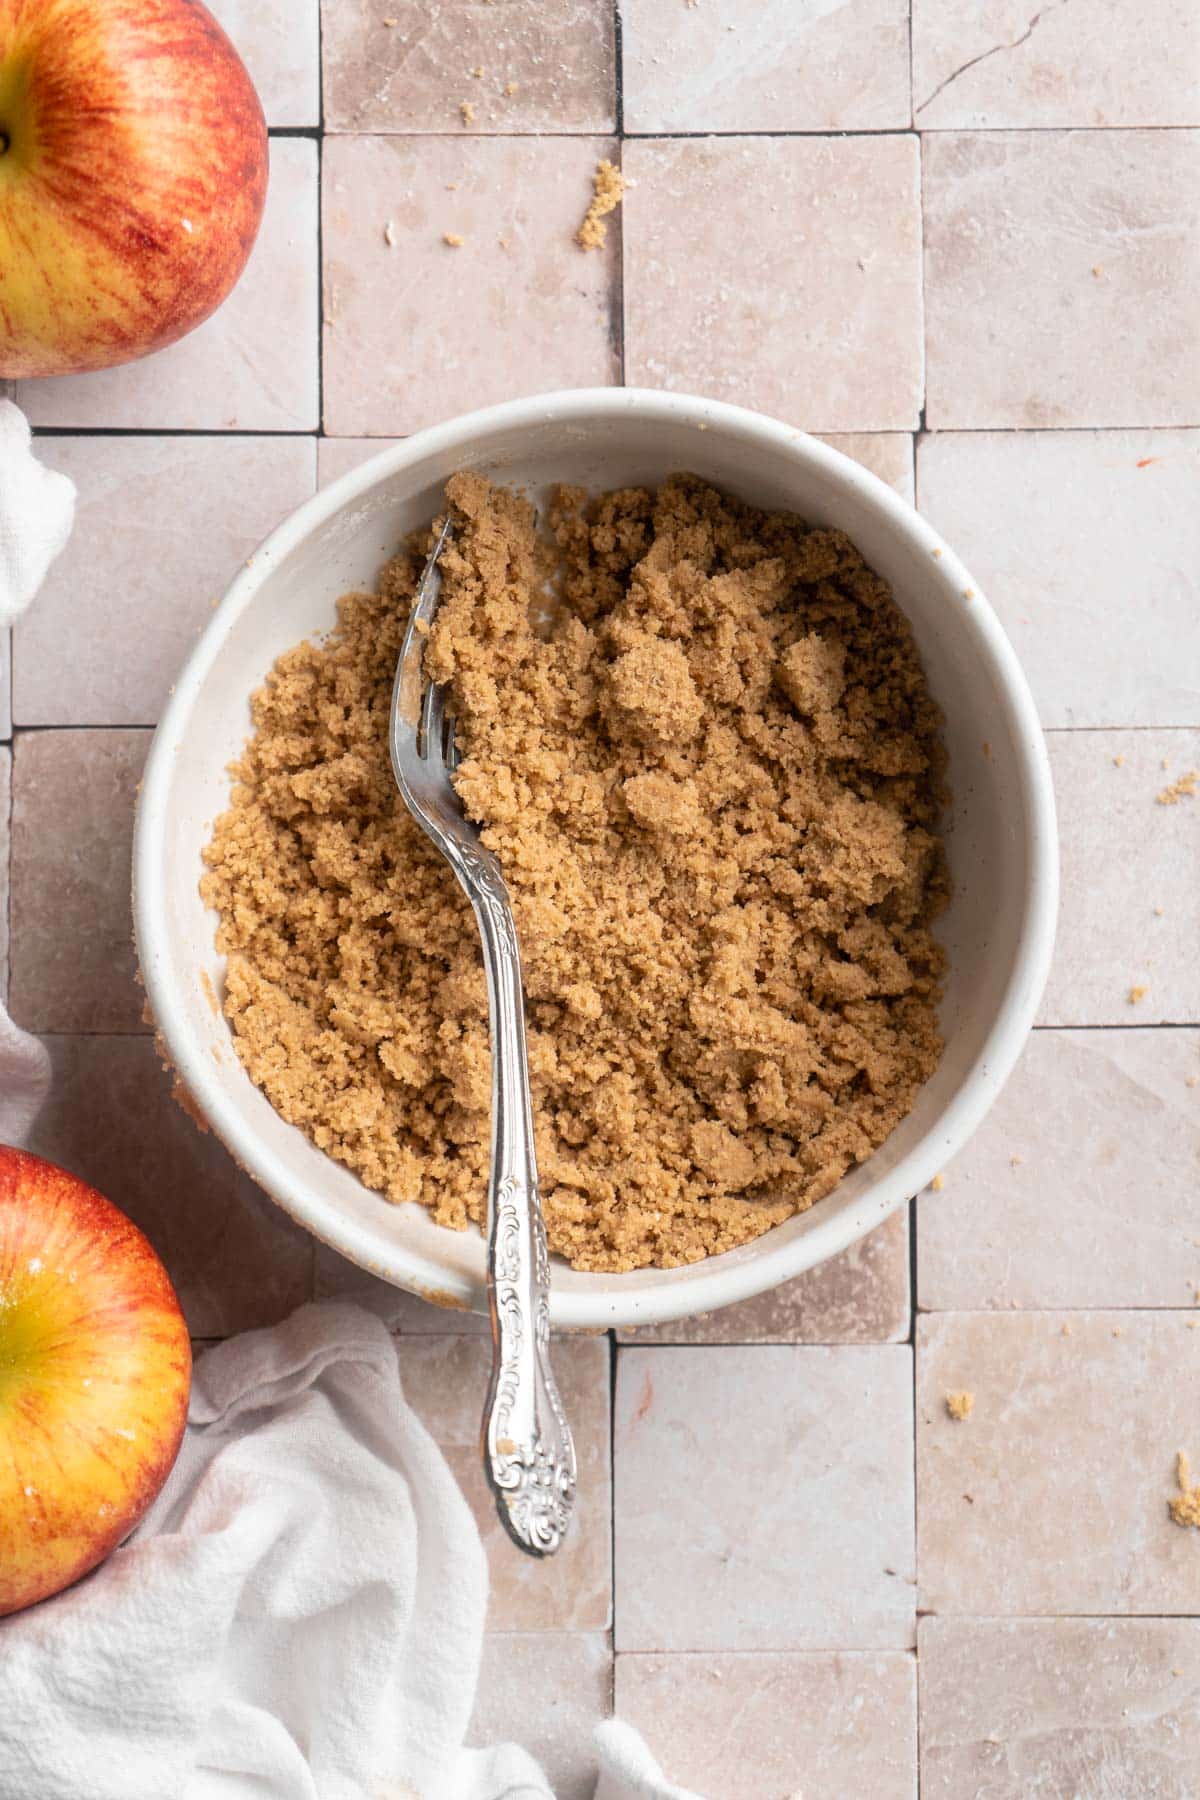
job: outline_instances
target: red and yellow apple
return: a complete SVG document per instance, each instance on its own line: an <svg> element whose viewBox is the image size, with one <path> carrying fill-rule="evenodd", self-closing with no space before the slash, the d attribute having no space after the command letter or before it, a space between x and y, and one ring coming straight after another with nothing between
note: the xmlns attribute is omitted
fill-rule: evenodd
<svg viewBox="0 0 1200 1800"><path fill-rule="evenodd" d="M0 0L0 379L89 371L141 357L182 337L214 311L234 286L250 253L262 215L267 183L267 138L261 105L245 68L222 29L198 0Z"/></svg>
<svg viewBox="0 0 1200 1800"><path fill-rule="evenodd" d="M0 1615L9 1614L61 1590L104 1560L136 1525L164 1484L179 1449L186 1419L191 1369L189 1335L167 1273L144 1235L109 1201L65 1170L28 1153L0 1145Z"/></svg>

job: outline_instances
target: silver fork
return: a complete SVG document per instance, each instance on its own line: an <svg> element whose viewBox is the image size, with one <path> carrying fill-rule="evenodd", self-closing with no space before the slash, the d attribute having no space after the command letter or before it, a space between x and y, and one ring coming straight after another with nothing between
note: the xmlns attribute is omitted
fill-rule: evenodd
<svg viewBox="0 0 1200 1800"><path fill-rule="evenodd" d="M489 998L492 1073L489 1208L488 1291L493 1343L493 1365L483 1424L483 1462L502 1523L520 1548L538 1557L556 1552L572 1517L577 1458L549 1361L549 1262L535 1160L519 949L511 905L499 864L466 816L449 776L460 760L443 687L426 679L423 654L442 591L439 558L452 533L449 518L441 529L420 580L397 665L390 716L390 749L394 775L409 812L446 858L472 905L481 935Z"/></svg>

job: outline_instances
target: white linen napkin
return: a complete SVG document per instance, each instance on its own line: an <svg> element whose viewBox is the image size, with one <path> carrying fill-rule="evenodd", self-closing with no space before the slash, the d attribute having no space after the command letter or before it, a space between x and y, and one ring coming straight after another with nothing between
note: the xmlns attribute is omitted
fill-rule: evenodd
<svg viewBox="0 0 1200 1800"><path fill-rule="evenodd" d="M534 1761L516 1746L464 1751L481 1653L487 1582L484 1555L472 1517L438 1450L402 1397L396 1348L383 1322L345 1301L305 1306L281 1326L232 1339L199 1358L182 1453L163 1493L137 1532L105 1565L68 1592L0 1624L0 1793L28 1800L467 1800L554 1800ZM660 1776L633 1733L603 1726L597 1735L604 1800L690 1800Z"/></svg>
<svg viewBox="0 0 1200 1800"><path fill-rule="evenodd" d="M38 590L52 561L62 550L70 534L74 514L75 488L67 476L44 467L32 454L30 428L23 414L10 400L0 399L0 630L11 625Z"/></svg>
<svg viewBox="0 0 1200 1800"><path fill-rule="evenodd" d="M32 455L30 427L14 403L0 398L0 630L9 628L37 592L51 562L63 548L71 532L75 501L75 485L65 476L47 469ZM50 1064L45 1046L13 1024L4 1006L0 1003L0 1142L19 1143L30 1127L48 1092Z"/></svg>

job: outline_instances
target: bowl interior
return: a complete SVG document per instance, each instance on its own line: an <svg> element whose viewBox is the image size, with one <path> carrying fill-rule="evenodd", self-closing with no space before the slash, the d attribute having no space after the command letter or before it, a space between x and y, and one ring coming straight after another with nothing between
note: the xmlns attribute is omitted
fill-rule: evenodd
<svg viewBox="0 0 1200 1800"><path fill-rule="evenodd" d="M200 852L228 795L227 765L248 735L248 698L282 650L332 625L340 593L369 585L401 536L433 516L447 475L466 466L533 491L562 480L594 488L653 483L683 468L764 507L795 510L815 523L841 526L890 585L913 626L930 684L945 713L953 801L945 825L955 898L939 929L952 965L943 1009L946 1055L912 1112L880 1150L816 1207L737 1251L692 1267L606 1276L555 1266L553 1314L561 1325L600 1326L675 1318L759 1292L845 1247L930 1179L975 1126L1011 1066L1044 982L1054 904L1053 819L1040 735L1024 682L998 625L956 559L916 514L874 478L813 439L730 408L627 392L505 407L412 440L329 488L282 526L239 575L184 672L155 740L140 808L135 856L135 908L141 959L152 1005L185 1084L239 1161L306 1226L353 1260L400 1285L461 1306L483 1304L483 1246L478 1235L436 1228L419 1205L390 1206L282 1121L242 1071L211 994L221 991L223 967L213 943L215 920L199 899Z"/></svg>

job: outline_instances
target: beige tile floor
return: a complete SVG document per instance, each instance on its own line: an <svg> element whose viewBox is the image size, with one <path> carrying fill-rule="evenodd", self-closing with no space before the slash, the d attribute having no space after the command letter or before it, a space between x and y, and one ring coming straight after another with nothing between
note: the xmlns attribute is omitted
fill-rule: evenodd
<svg viewBox="0 0 1200 1800"><path fill-rule="evenodd" d="M168 1261L198 1339L272 1322L307 1297L372 1285L291 1227L175 1105L144 1021L128 940L130 811L149 732L181 659L246 549L288 508L389 440L470 405L567 383L638 381L749 402L825 435L918 502L964 554L1020 650L1047 728L1063 826L1064 892L1059 949L1037 1032L1001 1104L936 1192L825 1269L730 1312L660 1330L564 1343L558 1357L581 1441L585 1497L580 1538L547 1570L518 1562L489 1522L471 1448L484 1355L477 1321L394 1297L403 1379L485 1522L495 1583L475 1733L484 1742L518 1719L566 1800L591 1793L586 1726L613 1703L649 1734L671 1774L720 1800L928 1796L1098 1795L1183 1800L1200 1795L1200 1617L1200 1537L1168 1522L1177 1448L1200 1464L1200 902L1200 799L1157 807L1157 792L1200 759L1200 339L1200 96L1196 9L1171 0L1028 8L1013 0L855 0L802 7L738 0L623 0L532 0L212 0L259 80L273 134L269 215L247 277L223 311L179 347L113 373L20 386L46 458L79 484L77 536L12 645L0 644L0 864L13 1012L51 1044L57 1087L34 1144L98 1181L144 1225ZM611 152L634 183L602 256L571 244L595 157ZM976 1393L968 1423L948 1420L945 1391Z"/></svg>

